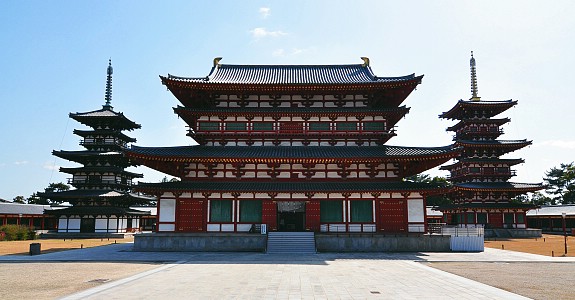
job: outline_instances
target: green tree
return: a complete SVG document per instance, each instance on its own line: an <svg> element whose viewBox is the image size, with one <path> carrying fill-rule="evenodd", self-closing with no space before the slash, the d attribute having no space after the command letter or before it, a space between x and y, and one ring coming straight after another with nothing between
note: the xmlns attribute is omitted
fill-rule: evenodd
<svg viewBox="0 0 575 300"><path fill-rule="evenodd" d="M33 204L48 205L50 204L48 200L49 199L43 198L38 196L37 193L34 193L27 198L28 205L29 204Z"/></svg>
<svg viewBox="0 0 575 300"><path fill-rule="evenodd" d="M568 164L562 164L558 167L554 167L547 171L544 178L546 185L547 185L546 192L550 194L554 203L566 204L575 203L575 163L572 162Z"/></svg>
<svg viewBox="0 0 575 300"><path fill-rule="evenodd" d="M16 203L26 204L25 198L23 196L19 195L20 196L15 196L17 197L13 198L13 202Z"/></svg>
<svg viewBox="0 0 575 300"><path fill-rule="evenodd" d="M444 177L437 176L433 177L427 174L419 174L405 178L405 181L410 181L420 183L426 183L434 186L440 188L447 188L451 187L451 183ZM432 206L437 206L441 205L450 204L451 200L444 194L436 194L432 195L428 195L426 199L427 205Z"/></svg>

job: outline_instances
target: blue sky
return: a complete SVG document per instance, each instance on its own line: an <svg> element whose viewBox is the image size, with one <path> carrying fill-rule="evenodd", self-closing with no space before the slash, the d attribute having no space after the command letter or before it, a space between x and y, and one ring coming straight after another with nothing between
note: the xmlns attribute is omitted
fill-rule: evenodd
<svg viewBox="0 0 575 300"><path fill-rule="evenodd" d="M70 175L57 172L58 167L78 165L51 156L51 150L80 150L79 137L72 134L73 129L85 129L82 125L68 118L68 113L96 110L103 105L107 62L110 57L114 65L113 107L141 125L142 129L127 133L137 139L140 146L190 145L194 142L185 135L185 124L171 110L179 102L161 85L158 75L203 76L208 74L214 57L221 56L223 64L354 64L362 62L359 57L370 57L372 69L378 76L425 75L423 82L405 102L412 110L397 126L398 136L390 140L389 145L440 146L451 144L452 134L444 130L455 123L438 119L438 114L448 110L459 100L470 98L469 57L471 49L475 53L481 100L519 100L519 105L500 116L511 118L511 123L505 125L503 139L530 139L533 145L505 156L525 158L526 162L516 168L519 174L511 180L518 182L541 182L545 171L554 166L575 160L574 111L572 74L575 67L575 3L571 1L460 1L59 1L1 1L0 6L0 64L3 74L0 84L0 143L0 198L11 199L18 195L28 196L54 182L65 181ZM146 175L143 181L158 182L164 175L143 167L133 169ZM434 175L448 175L444 172L430 171Z"/></svg>

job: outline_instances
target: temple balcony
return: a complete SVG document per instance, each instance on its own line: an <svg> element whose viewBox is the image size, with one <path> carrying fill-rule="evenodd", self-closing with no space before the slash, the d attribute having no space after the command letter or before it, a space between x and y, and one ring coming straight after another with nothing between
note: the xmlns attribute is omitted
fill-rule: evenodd
<svg viewBox="0 0 575 300"><path fill-rule="evenodd" d="M469 168L464 168L447 176L447 179L452 180L471 177L505 177L509 178L517 175L515 170L500 171L486 170L473 171L469 171Z"/></svg>
<svg viewBox="0 0 575 300"><path fill-rule="evenodd" d="M109 146L118 146L122 148L127 148L127 143L123 141L117 140L90 140L86 139L84 140L80 140L79 144L82 146L88 147Z"/></svg>
<svg viewBox="0 0 575 300"><path fill-rule="evenodd" d="M96 186L113 185L117 185L129 187L133 185L132 181L130 180L114 179L99 179L101 180L93 179L80 179L68 178L67 183L72 185L75 186Z"/></svg>

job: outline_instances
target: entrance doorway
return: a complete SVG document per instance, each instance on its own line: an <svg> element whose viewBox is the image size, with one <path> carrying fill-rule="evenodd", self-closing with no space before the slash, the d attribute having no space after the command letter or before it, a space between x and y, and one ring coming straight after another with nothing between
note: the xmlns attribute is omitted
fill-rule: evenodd
<svg viewBox="0 0 575 300"><path fill-rule="evenodd" d="M277 217L278 231L291 232L305 231L305 202L301 201L284 201L277 203Z"/></svg>
<svg viewBox="0 0 575 300"><path fill-rule="evenodd" d="M95 219L93 218L82 218L80 224L80 232L83 233L94 233L95 231Z"/></svg>

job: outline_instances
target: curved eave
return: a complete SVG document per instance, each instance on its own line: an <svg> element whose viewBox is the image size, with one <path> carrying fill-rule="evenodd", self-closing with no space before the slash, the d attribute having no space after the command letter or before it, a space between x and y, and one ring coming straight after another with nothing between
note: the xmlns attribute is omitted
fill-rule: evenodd
<svg viewBox="0 0 575 300"><path fill-rule="evenodd" d="M486 185L482 188L479 183L478 186L463 186L456 184L452 187L454 191L460 191L483 192L506 192L521 193L534 192L545 188L545 186L541 184L520 184L510 183L506 186Z"/></svg>
<svg viewBox="0 0 575 300"><path fill-rule="evenodd" d="M299 84L289 83L260 84L250 83L217 83L205 81L203 82L190 81L165 77L160 75L162 83L170 89L179 88L208 91L229 92L235 92L240 91L243 93L249 92L255 94L261 93L296 92L298 93L302 91L327 92L367 91L376 91L385 88L396 88L409 87L414 88L421 83L423 75L404 80L391 81L356 83L303 83Z"/></svg>
<svg viewBox="0 0 575 300"><path fill-rule="evenodd" d="M297 193L361 192L365 193L370 192L398 192L400 193L407 192L435 193L442 188L427 184L407 182L252 182L248 181L220 182L182 181L180 182L154 183L140 183L134 188L138 191L155 194L165 192L188 192L192 193L215 192L235 192L258 193L276 193L280 192Z"/></svg>
<svg viewBox="0 0 575 300"><path fill-rule="evenodd" d="M373 156L359 157L360 156L348 157L335 156L331 157L284 157L280 156L268 157L241 156L235 157L218 157L204 156L192 157L169 155L154 155L139 153L132 150L127 150L125 155L145 165L147 161L175 162L180 163L259 163L263 164L274 163L318 163L323 164L328 163L340 163L343 161L348 161L354 163L370 163L393 162L414 162L437 161L448 160L456 157L459 153L461 149L455 148L442 153L434 154L406 155Z"/></svg>
<svg viewBox="0 0 575 300"><path fill-rule="evenodd" d="M399 119L409 112L410 108L404 106L393 108L377 110L371 109L347 109L343 108L335 109L326 109L318 108L317 110L307 109L282 109L280 110L271 108L269 109L261 109L239 108L228 108L219 110L213 109L194 109L181 106L177 106L172 110L181 117L188 116L192 116L196 117L203 116L243 116L247 115L260 116L291 116L295 115L302 116L339 116L343 115L364 116L397 116Z"/></svg>
<svg viewBox="0 0 575 300"><path fill-rule="evenodd" d="M497 148L518 149L532 144L532 141L523 140L511 141L501 141L493 142L471 141L465 141L459 140L455 142L455 146L460 146L466 148Z"/></svg>
<svg viewBox="0 0 575 300"><path fill-rule="evenodd" d="M462 119L466 110L474 111L479 110L491 109L493 111L488 115L492 117L499 114L512 107L517 104L517 100L495 101L467 101L459 100L455 106L448 111L443 113L438 116L441 118L454 120L458 119Z"/></svg>
<svg viewBox="0 0 575 300"><path fill-rule="evenodd" d="M122 115L120 116L85 116L73 114L68 115L73 119L85 125L90 127L94 127L103 124L108 124L115 129L120 130L126 130L130 131L136 129L140 129L141 125L134 122L128 119Z"/></svg>
<svg viewBox="0 0 575 300"><path fill-rule="evenodd" d="M522 159L498 159L494 160L476 159L464 159L462 160L449 165L442 166L441 165L440 170L449 170L453 168L461 165L472 164L497 164L495 165L505 164L509 166L513 166L524 162L524 160Z"/></svg>

